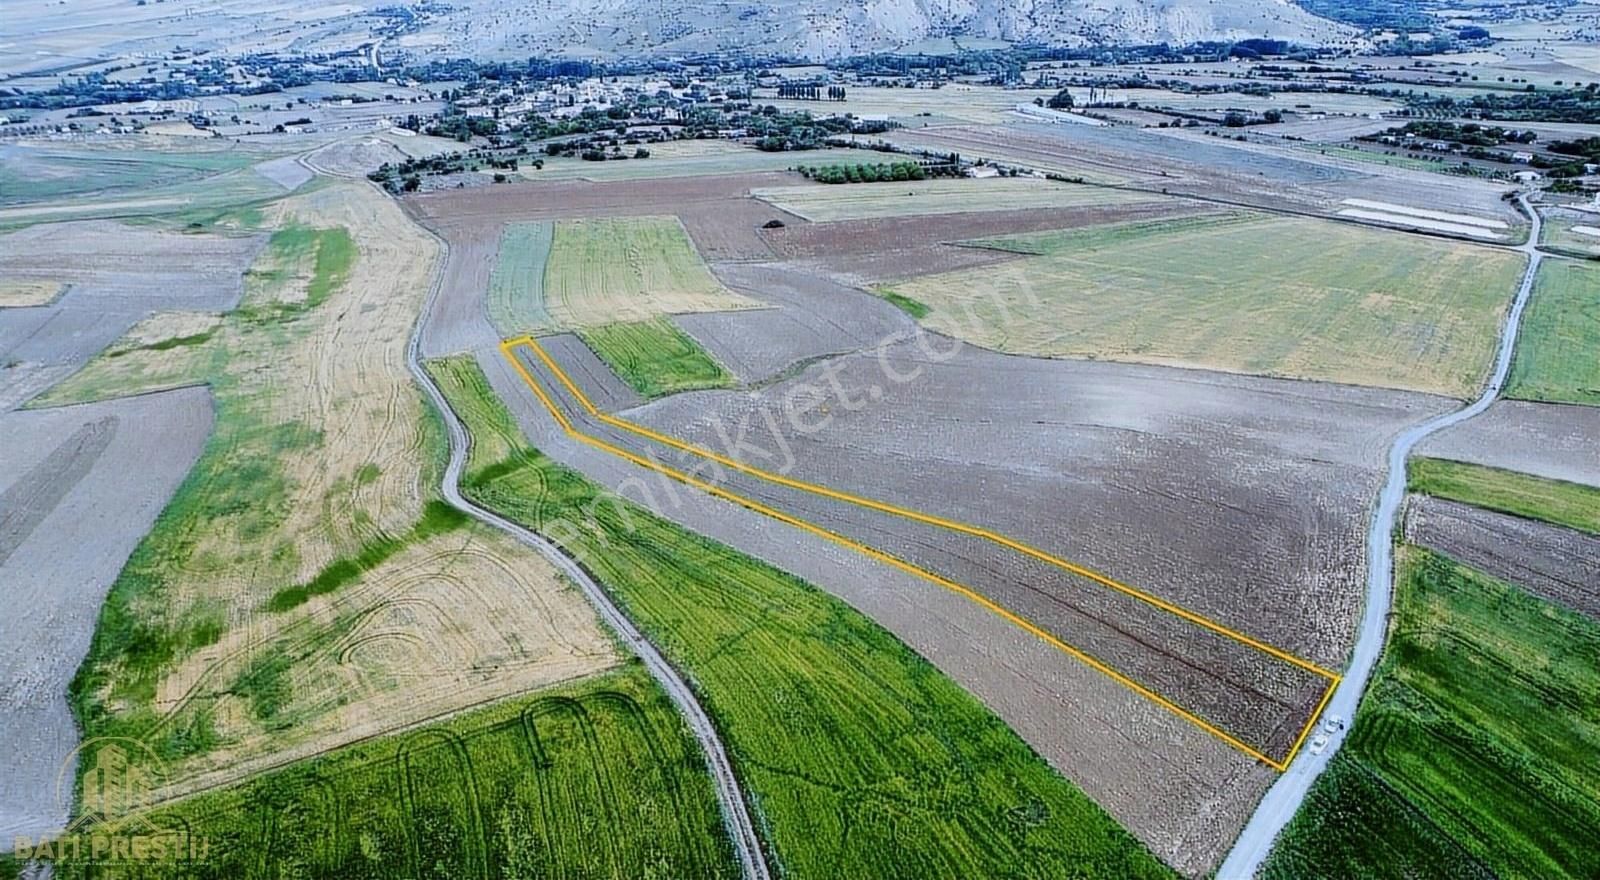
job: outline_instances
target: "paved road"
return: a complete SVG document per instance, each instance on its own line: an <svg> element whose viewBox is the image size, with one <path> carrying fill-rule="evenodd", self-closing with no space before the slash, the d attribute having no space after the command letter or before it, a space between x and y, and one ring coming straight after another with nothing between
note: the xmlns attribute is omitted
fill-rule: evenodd
<svg viewBox="0 0 1600 880"><path fill-rule="evenodd" d="M485 524L504 531L541 554L576 583L607 624L635 652L676 705L701 746L714 780L724 820L747 880L769 880L769 874L739 781L734 774L719 734L685 680L677 672L581 567L548 540L463 498L457 486L471 442L467 431L420 363L420 340L443 280L443 260L407 348L408 367L447 423L451 454L440 490L448 503ZM449 247L440 241L447 257Z"/></svg>
<svg viewBox="0 0 1600 880"><path fill-rule="evenodd" d="M1393 561L1392 546L1394 529L1405 494L1407 458L1415 446L1426 437L1484 412L1498 397L1507 378L1522 317L1542 256L1537 247L1542 224L1536 210L1520 199L1532 223L1528 243L1516 248L1528 256L1528 264L1503 331L1492 377L1481 396L1466 407L1411 428L1398 437L1389 450L1387 480L1381 492L1368 537L1368 582L1364 613L1348 669L1329 702L1323 717L1337 715L1352 720L1382 647L1392 598ZM1280 832L1300 807L1309 789L1343 743L1346 731L1334 733L1321 755L1305 748L1268 791L1217 873L1218 880L1241 880L1255 876Z"/></svg>

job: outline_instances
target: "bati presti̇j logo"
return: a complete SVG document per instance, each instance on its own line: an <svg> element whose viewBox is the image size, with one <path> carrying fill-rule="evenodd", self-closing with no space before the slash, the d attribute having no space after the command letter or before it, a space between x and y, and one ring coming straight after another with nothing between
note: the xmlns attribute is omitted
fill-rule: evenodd
<svg viewBox="0 0 1600 880"><path fill-rule="evenodd" d="M80 809L62 833L38 838L19 836L14 839L14 854L18 859L42 862L100 864L190 863L203 860L208 850L205 839L195 838L183 824L153 820L147 809L164 775L161 760L146 744L127 738L97 738L82 743L64 760L57 782L57 804L70 812L77 762L82 762Z"/></svg>

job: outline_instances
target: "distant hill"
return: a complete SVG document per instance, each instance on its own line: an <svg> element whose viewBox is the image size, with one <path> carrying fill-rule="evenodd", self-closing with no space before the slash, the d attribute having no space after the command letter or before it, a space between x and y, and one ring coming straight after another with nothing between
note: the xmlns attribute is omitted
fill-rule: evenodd
<svg viewBox="0 0 1600 880"><path fill-rule="evenodd" d="M1036 42L1057 45L1172 43L1266 37L1318 45L1342 44L1354 39L1355 29L1314 15L1289 0L857 0L727 0L723 2L683 2L679 0L533 0L506 5L502 0L453 0L450 11L430 22L423 32L400 38L398 44L419 50L467 51L481 57L539 54L605 57L723 51L771 52L820 59L944 43L953 35L958 45L993 45L993 41Z"/></svg>

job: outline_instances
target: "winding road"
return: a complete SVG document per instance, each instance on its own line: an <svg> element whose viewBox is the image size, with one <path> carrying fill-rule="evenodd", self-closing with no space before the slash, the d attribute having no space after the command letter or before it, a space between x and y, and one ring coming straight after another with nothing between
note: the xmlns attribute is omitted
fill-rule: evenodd
<svg viewBox="0 0 1600 880"><path fill-rule="evenodd" d="M1521 322L1543 254L1537 249L1542 226L1538 213L1522 195L1517 198L1532 223L1527 243L1515 248L1528 256L1528 263L1503 329L1493 373L1483 393L1469 405L1410 428L1396 438L1387 455L1387 478L1380 495L1368 536L1368 573L1365 606L1349 667L1325 709L1323 717L1339 716L1352 720L1382 649L1392 600L1393 564L1393 533L1405 495L1407 458L1418 443L1428 436L1480 414L1498 399L1509 372ZM1330 735L1328 746L1318 755L1305 748L1268 791L1216 874L1220 880L1243 880L1255 876L1279 834L1296 813L1317 777L1324 771L1344 741L1349 726Z"/></svg>
<svg viewBox="0 0 1600 880"><path fill-rule="evenodd" d="M717 730L685 680L613 602L587 572L549 540L467 500L459 492L458 483L472 440L456 413L421 364L419 344L443 282L448 245L436 237L444 251L435 278L407 347L407 365L446 423L451 454L441 484L441 494L449 504L486 525L500 529L541 554L578 586L609 627L636 653L679 710L702 749L715 783L723 818L746 880L769 880L770 875L742 791Z"/></svg>

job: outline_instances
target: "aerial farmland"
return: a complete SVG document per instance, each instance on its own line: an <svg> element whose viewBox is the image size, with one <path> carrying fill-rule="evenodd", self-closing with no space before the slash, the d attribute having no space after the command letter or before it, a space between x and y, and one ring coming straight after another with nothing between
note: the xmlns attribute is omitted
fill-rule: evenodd
<svg viewBox="0 0 1600 880"><path fill-rule="evenodd" d="M1503 19L1272 3L1271 19L1316 46L1236 30L1114 40L1085 19L1082 48L921 26L891 39L874 16L769 55L699 42L715 17L570 20L558 37L484 4L266 13L254 26L222 8L193 15L187 44L151 11L73 8L71 39L20 15L58 65L0 47L0 488L0 695L0 876L646 878L1596 876L1587 830L1600 822L1594 670L1600 639L1600 278L1586 229L1600 227L1591 38L1489 5ZM753 11L719 37L798 27L789 13Z"/></svg>

